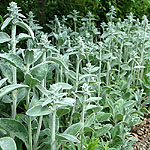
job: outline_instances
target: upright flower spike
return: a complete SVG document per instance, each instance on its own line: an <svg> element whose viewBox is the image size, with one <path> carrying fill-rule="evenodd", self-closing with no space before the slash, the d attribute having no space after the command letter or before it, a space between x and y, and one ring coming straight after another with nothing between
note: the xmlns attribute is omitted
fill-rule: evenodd
<svg viewBox="0 0 150 150"><path fill-rule="evenodd" d="M3 23L1 29L2 30L7 27L7 25L11 23L14 24L17 22L15 21L22 21L21 17L22 18L27 18L25 16L18 12L22 11L18 8L21 8L17 6L17 3L13 2L12 2L8 5L10 6L6 9L10 12L4 16L7 17L5 21Z"/></svg>
<svg viewBox="0 0 150 150"><path fill-rule="evenodd" d="M34 32L38 32L37 31L42 29L44 27L41 27L38 23L38 21L34 19L35 17L32 11L31 11L26 15L28 16L27 19L24 19L26 23L27 23Z"/></svg>
<svg viewBox="0 0 150 150"><path fill-rule="evenodd" d="M40 40L40 45L41 45L46 49L48 49L50 44L50 40L49 42L47 34L42 34Z"/></svg>
<svg viewBox="0 0 150 150"><path fill-rule="evenodd" d="M22 11L18 8L21 8L17 6L17 3L13 2L12 2L8 5L10 5L7 9L9 12L9 16L13 18L14 19L21 20L22 17L23 18L27 18L25 16L18 12ZM20 17L21 17L21 18L20 18Z"/></svg>

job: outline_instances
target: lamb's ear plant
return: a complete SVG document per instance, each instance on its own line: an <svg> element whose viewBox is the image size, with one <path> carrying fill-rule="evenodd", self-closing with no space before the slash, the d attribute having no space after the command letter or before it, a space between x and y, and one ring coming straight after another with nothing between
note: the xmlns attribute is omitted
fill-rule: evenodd
<svg viewBox="0 0 150 150"><path fill-rule="evenodd" d="M74 31L77 32L77 27L78 19L80 18L79 13L77 10L73 10L73 12L71 14L67 15L67 17L72 19L73 21Z"/></svg>
<svg viewBox="0 0 150 150"><path fill-rule="evenodd" d="M42 34L40 42L42 43L40 43L42 47L41 46L41 50L43 54L42 55L41 61L43 64L46 60L47 51L49 47L47 46L49 46L49 42L47 38L47 34L43 35ZM35 149L36 150L37 148L38 141L39 137L42 124L43 118L42 114L39 119L39 121L36 135L35 136L33 149ZM44 78L42 81L41 85L45 88L46 88L46 74ZM41 97L44 98L44 94L43 93Z"/></svg>
<svg viewBox="0 0 150 150"><path fill-rule="evenodd" d="M11 59L13 59L17 58L16 53L17 50L16 45L19 41L17 41L23 39L26 34L20 33L17 39L16 32L16 27L19 26L25 29L31 34L32 38L34 38L34 35L32 31L28 25L23 22L21 18L25 18L25 16L20 13L20 9L19 8L15 2L11 2L9 7L8 8L9 14L6 15L7 18L6 19L3 23L1 27L1 30L3 30L9 25L7 24L11 24L11 38L7 33L1 32L1 36L3 37L3 36L5 37L5 41L2 42L10 42L11 47L11 51L9 55L8 53L9 56L6 55L6 57L9 57L8 59L8 61L16 61ZM17 95L17 90L13 91L13 99L12 114L12 118L15 119L16 115L16 111ZM17 79L16 66L12 66L13 78L12 84L17 84ZM22 65L21 66L22 68L20 69L23 69L22 72L24 69Z"/></svg>
<svg viewBox="0 0 150 150"><path fill-rule="evenodd" d="M84 17L79 16L79 12L74 10L67 18L63 17L62 19L56 16L49 26L52 33L45 33L41 31L42 27L40 27L34 19L34 14L30 12L27 19L20 13L20 9L15 2L11 2L8 8L9 13L3 18L6 18L2 24L1 29L4 30L7 26L11 25L11 37L5 32L0 32L0 43L8 44L8 49L1 50L0 56L1 60L0 65L0 102L0 109L2 118L0 118L0 145L1 149L10 149L6 146L6 142L10 143L12 150L16 150L16 144L18 149L23 149L24 145L29 150L38 150L42 149L61 150L87 150L97 149L110 150L131 149L133 144L136 140L131 134L131 127L140 123L143 118L144 113L148 113L147 104L149 104L150 74L149 59L150 61L149 48L149 23L145 15L141 22L131 14L124 20L116 18L116 11L113 6L107 16L109 22L101 24L102 32L100 36L100 29L96 27L94 16L90 12ZM12 117L10 118L9 110L8 106L12 104ZM19 29L26 30L27 33L17 33L19 25ZM26 47L22 48L22 42Z"/></svg>
<svg viewBox="0 0 150 150"><path fill-rule="evenodd" d="M34 54L33 50L28 50L26 53L25 58L27 66L27 71L25 75L25 84L29 85L30 87L27 92L27 98L26 102L27 108L28 109L32 108L30 107L34 104L31 100L30 102L30 94L31 88L35 88L36 85L42 82L42 83L45 87L44 83L45 85L45 81L46 73L48 68L48 64L45 61L45 57L46 57L45 53L47 52L43 52L43 56L42 60L43 60L42 62L36 65L31 68L30 67L34 61ZM32 127L31 120L32 122L31 118L32 119L30 115L29 116L28 128L29 136L29 149L32 149ZM41 115L38 126L36 136L34 140L34 149L36 149L37 144L39 135L42 122L42 113ZM41 70L40 72L38 71Z"/></svg>
<svg viewBox="0 0 150 150"><path fill-rule="evenodd" d="M43 102L41 106L39 105L38 105L35 107L33 107L27 111L27 115L32 116L38 116L43 114L44 115L50 114L52 120L50 128L50 135L51 135L49 140L51 141L51 149L54 150L57 148L55 147L59 147L62 145L56 142L58 141L56 140L60 141L68 141L68 140L72 142L79 142L79 141L76 137L71 134L68 133L70 132L66 130L66 132L62 133L58 133L58 129L56 129L56 125L57 111L59 109L68 106L72 106L75 101L73 98L66 97L67 93L63 93L60 91L65 90L67 90L71 88L72 88L72 86L68 84L59 82L51 86L49 90L47 90L42 86L37 86L40 91L47 97L44 102ZM71 128L67 130L70 130L72 133L72 129ZM39 108L41 108L42 106L43 110ZM78 131L79 130L75 131L78 132ZM50 109L47 108L49 107ZM76 132L75 134L77 134Z"/></svg>

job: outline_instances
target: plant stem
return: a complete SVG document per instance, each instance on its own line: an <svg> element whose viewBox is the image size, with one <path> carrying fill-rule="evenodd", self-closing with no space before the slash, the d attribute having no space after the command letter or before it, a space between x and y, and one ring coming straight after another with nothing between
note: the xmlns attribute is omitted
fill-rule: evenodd
<svg viewBox="0 0 150 150"><path fill-rule="evenodd" d="M30 90L32 89L28 88L27 90L26 101L27 110L29 107L30 100L29 102L30 96L29 98Z"/></svg>
<svg viewBox="0 0 150 150"><path fill-rule="evenodd" d="M81 150L83 150L83 143L84 129L84 121L85 111L85 107L87 95L84 95L83 101L82 106L83 104L81 118L81 122L83 123L83 127L81 131Z"/></svg>
<svg viewBox="0 0 150 150"><path fill-rule="evenodd" d="M43 118L43 116L40 116L38 126L36 135L34 141L33 150L36 150L39 137L42 124Z"/></svg>
<svg viewBox="0 0 150 150"><path fill-rule="evenodd" d="M42 124L43 118L43 116L40 116L38 125L37 132L35 137L34 142L33 150L36 150L39 137ZM43 53L42 62L46 61L46 52ZM46 76L44 80L43 78L42 85L44 87L46 87ZM44 97L44 95L43 93L41 97Z"/></svg>
<svg viewBox="0 0 150 150"><path fill-rule="evenodd" d="M107 63L107 68L106 81L106 86L109 86L110 82L109 83L110 78L110 74L111 66L112 59L110 57L110 61L109 59ZM109 51L112 55L111 43L112 45L112 39L109 43Z"/></svg>
<svg viewBox="0 0 150 150"><path fill-rule="evenodd" d="M76 73L76 79L75 88L75 92L79 91L78 90L79 78L79 70L81 59L80 60L78 56L77 55L77 60ZM76 100L72 109L70 120L69 127L72 123L73 119L73 115L75 111L76 104ZM76 99L76 98L75 97L75 99Z"/></svg>
<svg viewBox="0 0 150 150"><path fill-rule="evenodd" d="M28 120L28 127L29 141L29 150L32 150L32 128L31 121L31 117L29 115Z"/></svg>
<svg viewBox="0 0 150 150"><path fill-rule="evenodd" d="M146 28L145 26L144 34L144 38L142 46L142 50L141 54L140 63L141 66L144 65L143 56L144 58L144 47L146 35ZM141 81L143 77L143 73L144 69L141 69L141 73L140 77L141 75Z"/></svg>
<svg viewBox="0 0 150 150"><path fill-rule="evenodd" d="M53 110L52 123L51 136L51 150L56 150L56 147L55 140L56 142L55 137L55 130L56 126L55 128L56 116L56 106L54 102L53 106Z"/></svg>
<svg viewBox="0 0 150 150"><path fill-rule="evenodd" d="M119 51L119 62L120 64L118 66L118 80L120 77L121 66L120 68L122 61L122 52L124 44L122 41L121 46L121 47Z"/></svg>
<svg viewBox="0 0 150 150"><path fill-rule="evenodd" d="M111 70L110 66L110 62L108 60L107 65L107 69L106 82L106 86L109 86L109 78L110 68Z"/></svg>
<svg viewBox="0 0 150 150"><path fill-rule="evenodd" d="M64 81L63 80L63 69L61 65L60 67L60 82Z"/></svg>
<svg viewBox="0 0 150 150"><path fill-rule="evenodd" d="M102 61L101 63L102 56L101 58L102 55L101 52L103 51L100 49L99 57L100 61L99 62L99 68L100 66L99 70L98 81L98 97L100 97L100 90L101 86L100 88L101 84L101 65Z"/></svg>
<svg viewBox="0 0 150 150"><path fill-rule="evenodd" d="M79 60L79 56L77 56L77 60L76 73L76 78L75 91L79 90L78 89L79 79L79 68L81 60L80 58Z"/></svg>
<svg viewBox="0 0 150 150"><path fill-rule="evenodd" d="M74 21L74 27L75 33L77 28L76 25L76 21Z"/></svg>
<svg viewBox="0 0 150 150"><path fill-rule="evenodd" d="M13 24L12 27L12 34L11 32L12 40L12 53L15 54L16 54L16 25ZM17 96L17 90L16 90L12 92L13 98L13 102L12 115L12 119L15 119L16 115L16 110ZM16 67L12 66L13 74L13 84L17 84L17 80Z"/></svg>
<svg viewBox="0 0 150 150"><path fill-rule="evenodd" d="M85 103L87 96L85 95L84 94L83 102L82 106L83 105L81 117L81 121L84 125L84 121L85 111Z"/></svg>
<svg viewBox="0 0 150 150"><path fill-rule="evenodd" d="M32 150L32 129L31 120L31 116L28 116L28 132L29 136L28 134L29 138L29 150ZM28 110L29 108L29 102L30 104L29 100L30 96L29 97L30 91L32 89L28 88L27 91L26 103Z"/></svg>

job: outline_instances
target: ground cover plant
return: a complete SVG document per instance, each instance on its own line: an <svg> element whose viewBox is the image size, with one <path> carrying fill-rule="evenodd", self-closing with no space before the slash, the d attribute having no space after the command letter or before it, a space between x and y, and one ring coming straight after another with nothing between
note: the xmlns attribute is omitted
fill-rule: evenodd
<svg viewBox="0 0 150 150"><path fill-rule="evenodd" d="M132 150L132 145L137 139L131 135L130 131L133 126L140 123L145 113L149 113L149 111L150 67L149 61L150 57L149 51L150 45L149 34L150 36L150 23L145 15L141 22L131 14L123 20L115 18L116 13L113 6L107 15L108 23L102 23L100 27L96 29L94 16L89 12L86 17L80 16L79 12L75 10L67 16L57 17L48 23L49 33L43 33L42 28L34 18L34 14L31 12L25 17L15 2L10 2L4 22L1 24L0 43L3 48L0 51L0 102L0 146L2 150L20 150L24 149L31 150L96 150ZM68 21L73 25L69 26Z"/></svg>

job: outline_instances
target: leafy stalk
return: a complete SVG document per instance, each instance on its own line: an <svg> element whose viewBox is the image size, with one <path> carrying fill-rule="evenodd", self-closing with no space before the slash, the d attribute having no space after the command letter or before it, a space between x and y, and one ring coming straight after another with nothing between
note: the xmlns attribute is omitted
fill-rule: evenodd
<svg viewBox="0 0 150 150"><path fill-rule="evenodd" d="M32 129L31 120L31 116L28 116L28 129L29 143L29 150L32 150ZM32 89L28 88L27 91L26 102L27 108L29 108L30 100L30 90Z"/></svg>
<svg viewBox="0 0 150 150"><path fill-rule="evenodd" d="M75 90L76 92L78 90L79 80L79 70L81 59L80 60L78 55L77 57L77 61L76 72L76 77Z"/></svg>
<svg viewBox="0 0 150 150"><path fill-rule="evenodd" d="M77 60L76 73L76 78L75 89L76 93L78 91L79 77L79 70L81 59L80 60L78 54L77 56ZM70 120L70 121L69 125L71 125L73 120L73 115L75 111L76 103L75 101L73 108L72 109Z"/></svg>
<svg viewBox="0 0 150 150"><path fill-rule="evenodd" d="M12 34L11 32L12 36L12 44L11 42L12 46L12 53L15 54L16 54L16 26L14 23L12 26ZM16 115L16 110L17 96L17 90L13 91L13 105L12 114L12 118L15 119ZM17 84L17 80L16 67L12 66L13 74L13 84Z"/></svg>
<svg viewBox="0 0 150 150"><path fill-rule="evenodd" d="M38 126L36 135L34 141L33 150L36 150L39 137L42 124L43 118L43 116L40 116Z"/></svg>
<svg viewBox="0 0 150 150"><path fill-rule="evenodd" d="M37 145L40 133L40 131L42 126L43 116L40 116L37 130L36 136L35 136L33 149L36 150ZM46 60L46 50L43 54L42 61L43 62L47 61ZM42 85L44 87L46 87L46 76L44 80L43 78ZM44 95L42 92L42 97L44 97Z"/></svg>
<svg viewBox="0 0 150 150"><path fill-rule="evenodd" d="M84 95L83 101L82 104L82 108L81 121L83 123L83 127L81 133L81 150L83 150L83 143L84 129L84 123L85 115L85 111L86 101L87 95Z"/></svg>
<svg viewBox="0 0 150 150"><path fill-rule="evenodd" d="M56 105L54 101L53 105L53 109L52 120L52 127L51 132L52 130L51 135L51 150L56 150L56 143L55 140L56 142L55 135L55 130L56 126L55 128L56 118Z"/></svg>
<svg viewBox="0 0 150 150"><path fill-rule="evenodd" d="M140 64L142 66L144 62L143 60L145 49L144 51L145 45L144 46L145 42L146 36L146 31L147 29L145 25L144 32L144 37L142 45L142 49L141 53ZM140 76L140 77L142 81L143 75L143 70L142 68Z"/></svg>
<svg viewBox="0 0 150 150"><path fill-rule="evenodd" d="M101 72L102 60L101 61L102 57L102 49L100 47L99 58L99 68L98 81L98 97L100 97L100 93L101 83Z"/></svg>

